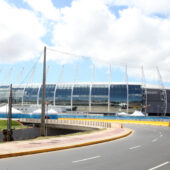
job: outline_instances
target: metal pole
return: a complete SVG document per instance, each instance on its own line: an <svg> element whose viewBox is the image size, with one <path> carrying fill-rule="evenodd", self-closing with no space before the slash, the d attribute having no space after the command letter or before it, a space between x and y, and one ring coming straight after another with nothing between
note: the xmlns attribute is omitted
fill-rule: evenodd
<svg viewBox="0 0 170 170"><path fill-rule="evenodd" d="M159 83L160 83L162 89L160 90L162 90L161 97L164 103L164 111L163 116L166 116L167 110L167 94L166 89L164 85L162 77L159 70L158 66L156 67L159 79Z"/></svg>
<svg viewBox="0 0 170 170"><path fill-rule="evenodd" d="M11 124L12 110L12 83L10 86L10 93L9 98L8 111L8 118L7 127L8 131L11 131Z"/></svg>
<svg viewBox="0 0 170 170"><path fill-rule="evenodd" d="M37 107L39 104L39 95L41 87L41 84L38 89L37 96Z"/></svg>
<svg viewBox="0 0 170 170"><path fill-rule="evenodd" d="M93 63L92 74L90 86L89 89L90 87L89 92L89 112L91 112L92 96L92 88L95 77L95 66Z"/></svg>
<svg viewBox="0 0 170 170"><path fill-rule="evenodd" d="M128 78L127 67L127 63L125 68L126 76L126 80L127 94L127 114L128 114L129 100L129 93L128 82Z"/></svg>
<svg viewBox="0 0 170 170"><path fill-rule="evenodd" d="M72 85L71 94L71 110L72 112L73 104L73 96L75 83L77 82L78 70L78 65L77 63L74 77L74 81Z"/></svg>
<svg viewBox="0 0 170 170"><path fill-rule="evenodd" d="M59 75L58 82L56 85L54 91L53 104L55 107L56 98L55 100L56 96L56 93L57 87L60 87L58 86L57 85L61 84L63 76L64 70L64 65L62 65L62 69Z"/></svg>
<svg viewBox="0 0 170 170"><path fill-rule="evenodd" d="M110 90L111 76L111 63L109 66L109 77L108 81L109 79L108 84L108 112L110 112Z"/></svg>
<svg viewBox="0 0 170 170"><path fill-rule="evenodd" d="M22 99L22 107L24 103L24 96L26 87L26 83L24 86Z"/></svg>
<svg viewBox="0 0 170 170"><path fill-rule="evenodd" d="M147 105L147 94L146 81L143 67L142 65L142 85L144 89L145 105L145 108L144 106L145 112L145 117L146 115L146 111L148 106Z"/></svg>
<svg viewBox="0 0 170 170"><path fill-rule="evenodd" d="M46 47L44 47L44 56L43 71L43 78L42 93L42 108L41 119L41 123L40 134L41 136L45 136L45 111L46 97Z"/></svg>

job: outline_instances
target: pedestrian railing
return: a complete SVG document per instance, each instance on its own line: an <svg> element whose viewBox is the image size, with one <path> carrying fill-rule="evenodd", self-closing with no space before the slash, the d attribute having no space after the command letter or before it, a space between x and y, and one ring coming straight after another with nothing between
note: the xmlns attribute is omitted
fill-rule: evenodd
<svg viewBox="0 0 170 170"><path fill-rule="evenodd" d="M115 123L103 121L84 120L80 120L66 119L57 119L59 120L51 119L47 119L46 118L45 123L49 125L52 124L59 124L68 125L83 126L87 127L102 128L121 128L122 126L123 125ZM41 122L41 120L39 119L35 119L21 118L23 119L19 119L19 121L25 123L40 124Z"/></svg>

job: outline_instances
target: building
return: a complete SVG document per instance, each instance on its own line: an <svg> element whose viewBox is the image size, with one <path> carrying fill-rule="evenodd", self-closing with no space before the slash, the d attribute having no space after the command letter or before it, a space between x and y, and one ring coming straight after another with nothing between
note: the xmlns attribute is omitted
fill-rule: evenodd
<svg viewBox="0 0 170 170"><path fill-rule="evenodd" d="M70 110L85 111L85 112L113 114L119 112L125 112L132 113L136 110L139 110L149 114L150 115L160 115L158 116L166 115L170 115L170 90L168 89L165 90L158 88L151 87L147 89L143 88L141 84L129 83L128 85L125 83L82 83L69 83L47 84L46 87L46 101L52 105L56 107L63 106L69 106ZM17 105L21 107L24 105L40 105L42 96L42 86L39 84L29 84L25 85L13 85L13 104ZM0 103L2 104L8 102L9 90L9 86L5 85L0 85Z"/></svg>

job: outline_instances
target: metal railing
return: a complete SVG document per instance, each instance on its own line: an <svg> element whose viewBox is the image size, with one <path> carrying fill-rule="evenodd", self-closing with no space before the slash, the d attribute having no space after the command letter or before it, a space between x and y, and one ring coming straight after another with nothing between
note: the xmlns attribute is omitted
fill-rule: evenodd
<svg viewBox="0 0 170 170"><path fill-rule="evenodd" d="M102 128L120 128L123 127L119 124L114 123L110 122L102 121L84 120L80 120L66 119L57 119L59 120L51 119L46 119L45 123L49 125L50 124L61 124L66 125L83 126L87 127ZM35 119L22 118L18 120L24 123L40 124L40 119Z"/></svg>

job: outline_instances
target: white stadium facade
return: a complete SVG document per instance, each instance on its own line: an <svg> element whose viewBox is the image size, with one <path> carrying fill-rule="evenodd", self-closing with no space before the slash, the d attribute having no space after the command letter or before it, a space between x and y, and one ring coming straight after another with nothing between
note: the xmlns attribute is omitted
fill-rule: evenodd
<svg viewBox="0 0 170 170"><path fill-rule="evenodd" d="M113 115L119 112L125 112L130 114L137 110L142 112L147 115L152 116L170 116L170 89L165 88L161 88L150 86L143 87L143 85L135 83L113 83L105 82L101 83L97 82L92 83L88 82L78 82L76 83L59 83L55 84L51 83L46 85L46 100L48 104L54 107L66 107L68 110L73 111L93 113L103 113L107 115ZM13 85L12 91L13 93L13 104L19 107L28 106L40 106L42 98L42 84L30 84L22 85ZM0 85L0 101L1 105L8 102L9 92L9 85Z"/></svg>

